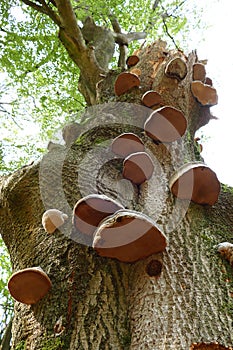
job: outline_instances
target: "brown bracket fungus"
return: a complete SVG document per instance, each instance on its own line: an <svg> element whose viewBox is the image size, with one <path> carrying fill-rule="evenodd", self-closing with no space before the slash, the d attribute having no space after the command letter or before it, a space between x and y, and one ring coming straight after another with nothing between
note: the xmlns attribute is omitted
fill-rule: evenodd
<svg viewBox="0 0 233 350"><path fill-rule="evenodd" d="M173 59L169 62L168 63L165 69L165 73L168 77L173 78L175 78L179 80L183 80L186 77L187 73L187 67L186 63L182 58L178 57Z"/></svg>
<svg viewBox="0 0 233 350"><path fill-rule="evenodd" d="M184 165L175 172L171 178L169 184L170 189L173 194L177 197L183 199L191 200L196 203L204 205L211 205L215 204L218 198L220 191L220 183L215 173L209 167L204 164L200 162L193 162Z"/></svg>
<svg viewBox="0 0 233 350"><path fill-rule="evenodd" d="M129 180L133 183L137 185L139 185L146 181L150 179L152 175L154 170L154 166L150 156L147 153L143 152L139 152L131 154L127 157L126 157L123 163L123 177Z"/></svg>
<svg viewBox="0 0 233 350"><path fill-rule="evenodd" d="M120 74L119 75L115 82L115 87L114 87L116 96L119 96L127 92L133 88L135 87L139 87L140 83L140 80L138 76L129 72L124 72Z"/></svg>
<svg viewBox="0 0 233 350"><path fill-rule="evenodd" d="M194 141L200 153L203 151L203 147L202 144L199 143L200 140L202 140L198 137L197 137L193 139L195 140Z"/></svg>
<svg viewBox="0 0 233 350"><path fill-rule="evenodd" d="M205 84L200 81L193 81L191 84L191 90L193 94L202 105L205 106L207 105L210 106L216 105L218 102L218 96L216 90L216 89L209 85Z"/></svg>
<svg viewBox="0 0 233 350"><path fill-rule="evenodd" d="M112 142L111 148L112 152L124 158L133 153L138 152L143 152L145 148L143 143L141 139L136 135L132 133L124 133L115 138Z"/></svg>
<svg viewBox="0 0 233 350"><path fill-rule="evenodd" d="M144 125L144 129L147 135L155 141L158 142L165 142L169 143L175 141L181 137L185 133L187 126L187 121L183 113L179 110L173 107L169 106L164 106L154 111L149 117L146 121Z"/></svg>
<svg viewBox="0 0 233 350"><path fill-rule="evenodd" d="M59 210L55 209L50 209L45 212L44 213L42 217L42 223L44 230L48 233L52 233L58 228L63 225L68 218L68 216Z"/></svg>
<svg viewBox="0 0 233 350"><path fill-rule="evenodd" d="M27 268L14 273L10 278L8 282L8 288L11 295L14 299L22 303L31 305L36 303L46 295L50 289L52 284L49 278L45 272L39 267L33 267L31 268Z"/></svg>
<svg viewBox="0 0 233 350"><path fill-rule="evenodd" d="M204 64L200 63L197 63L193 65L193 80L196 81L200 81L204 82L206 77L206 72Z"/></svg>
<svg viewBox="0 0 233 350"><path fill-rule="evenodd" d="M76 229L83 234L90 236L92 236L101 221L112 214L121 209L124 209L124 207L116 201L104 195L92 194L79 200L76 204L74 208L73 215L73 224Z"/></svg>
<svg viewBox="0 0 233 350"><path fill-rule="evenodd" d="M94 238L93 247L98 254L104 257L115 258L123 262L127 262L131 263L145 258L155 253L161 252L165 250L167 243L166 238L157 226L156 223L144 214L138 212L127 210L120 210L111 216L102 221L102 222L97 229Z"/></svg>
<svg viewBox="0 0 233 350"><path fill-rule="evenodd" d="M132 55L128 57L126 61L127 67L130 68L136 65L139 61L139 57L136 55Z"/></svg>
<svg viewBox="0 0 233 350"><path fill-rule="evenodd" d="M147 91L142 97L142 103L146 106L150 108L157 106L162 103L162 99L161 95L157 92L152 90L153 91Z"/></svg>

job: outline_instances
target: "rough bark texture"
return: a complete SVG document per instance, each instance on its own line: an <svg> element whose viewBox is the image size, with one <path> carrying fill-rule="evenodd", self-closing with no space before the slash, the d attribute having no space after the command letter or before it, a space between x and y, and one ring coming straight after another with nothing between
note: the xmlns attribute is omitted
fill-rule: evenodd
<svg viewBox="0 0 233 350"><path fill-rule="evenodd" d="M15 302L12 350L18 345L26 344L26 349L106 349L155 350L172 349L187 350L195 342L211 343L215 342L228 347L233 344L232 309L232 270L216 252L216 244L223 241L232 241L233 213L232 215L233 195L231 191L222 191L217 204L207 207L175 199L169 191L168 181L175 169L187 162L198 158L193 137L196 130L211 118L208 108L201 106L191 94L192 67L198 60L195 52L186 57L180 52L169 52L163 42L158 42L138 53L140 60L137 67L141 72L141 86L128 93L116 98L114 94L114 83L117 73L111 71L98 86L97 93L99 105L87 114L83 133L71 148L52 148L40 163L25 167L6 178L2 179L0 196L1 232L10 254L14 271L31 266L41 266L51 279L52 288L48 295L36 305L28 306ZM72 208L78 199L90 193L104 194L119 201L127 208L144 212L158 223L168 238L168 246L164 254L157 254L137 263L127 264L97 256L83 236L78 236L72 227ZM188 120L188 130L183 138L169 145L155 144L144 133L142 127L151 111L141 106L141 95L152 88L162 95L163 105L170 105L181 110ZM122 160L111 155L110 146L111 140L124 131L132 131L141 137L154 162L156 169L152 178L139 189L121 176ZM56 208L68 214L70 218L61 230L50 236L42 229L41 220L44 209ZM167 63L174 57L181 57L187 63L188 75L181 81L165 76L164 71ZM151 277L146 273L148 264L153 258L163 263L160 277ZM62 320L61 333L57 332L57 320Z"/></svg>

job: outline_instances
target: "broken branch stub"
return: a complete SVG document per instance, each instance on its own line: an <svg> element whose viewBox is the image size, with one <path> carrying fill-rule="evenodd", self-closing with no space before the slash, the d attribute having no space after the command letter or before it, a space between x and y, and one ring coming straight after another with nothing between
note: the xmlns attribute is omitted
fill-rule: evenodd
<svg viewBox="0 0 233 350"><path fill-rule="evenodd" d="M155 141L163 142L168 143L175 141L184 135L187 127L187 121L183 113L179 110L173 107L169 106L165 106L155 110L149 117L146 121L144 125L144 129L147 135Z"/></svg>
<svg viewBox="0 0 233 350"><path fill-rule="evenodd" d="M104 257L115 258L123 262L127 262L131 263L145 258L155 253L161 252L165 250L167 243L166 237L164 235L153 220L152 220L144 214L135 211L127 210L121 210L101 222L95 233L93 244L93 248L99 255Z"/></svg>
<svg viewBox="0 0 233 350"><path fill-rule="evenodd" d="M216 89L209 85L205 84L200 81L193 81L191 84L191 90L193 94L197 99L203 106L212 106L217 104L218 102L218 97Z"/></svg>
<svg viewBox="0 0 233 350"><path fill-rule="evenodd" d="M198 204L207 205L214 205L218 199L220 191L220 183L215 173L207 166L203 163L199 162L192 162L184 165L177 170L172 176L169 182L169 187L172 193L177 197L181 199L185 199L190 200Z"/></svg>
<svg viewBox="0 0 233 350"><path fill-rule="evenodd" d="M171 78L176 78L174 79L182 80L186 77L187 73L187 67L186 63L182 58L178 57L173 59L167 64L167 65L165 69L165 75Z"/></svg>

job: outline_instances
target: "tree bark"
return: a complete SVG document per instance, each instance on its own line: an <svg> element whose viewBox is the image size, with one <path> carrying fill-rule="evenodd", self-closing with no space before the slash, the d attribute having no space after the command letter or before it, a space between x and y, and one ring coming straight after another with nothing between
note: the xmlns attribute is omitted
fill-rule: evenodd
<svg viewBox="0 0 233 350"><path fill-rule="evenodd" d="M39 265L48 275L52 282L52 289L39 303L30 306L15 302L15 314L12 331L12 349L21 344L26 344L26 349L128 349L132 350L149 349L159 350L168 349L188 350L193 343L218 343L229 348L233 345L232 308L232 269L217 253L215 246L222 241L232 241L233 214L232 216L233 192L223 186L218 202L213 206L203 206L174 198L168 189L168 182L173 172L186 162L197 160L194 138L195 131L211 119L209 107L202 107L192 95L190 88L193 64L198 61L195 51L187 57L181 52L168 51L164 42L158 42L138 52L140 59L137 67L140 71L141 86L117 98L114 93L114 84L117 72L110 72L97 86L98 105L87 111L82 133L75 144L68 148L54 148L45 155L40 163L24 167L8 177L2 179L0 196L1 232L11 257L13 271ZM77 236L72 224L72 211L75 204L80 198L93 193L104 194L119 201L127 208L143 212L158 223L168 239L168 247L164 253L156 254L138 262L129 264L98 256L83 237ZM141 105L142 94L152 88L162 95L162 105L172 106L182 111L188 122L188 130L181 139L170 144L157 144L144 134L143 125L152 110ZM113 138L125 131L135 132L143 140L147 151L153 159L155 170L152 178L138 188L121 176L122 160L111 155L110 145ZM69 220L52 235L46 233L41 224L42 213L49 208L56 208L68 214ZM186 62L188 75L181 81L164 75L165 68L169 61L178 56ZM161 276L151 277L148 273L148 265L153 259L162 263Z"/></svg>

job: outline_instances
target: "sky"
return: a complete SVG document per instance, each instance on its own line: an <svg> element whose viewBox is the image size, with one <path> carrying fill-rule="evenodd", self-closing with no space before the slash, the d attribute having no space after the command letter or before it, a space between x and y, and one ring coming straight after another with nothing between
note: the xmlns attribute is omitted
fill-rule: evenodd
<svg viewBox="0 0 233 350"><path fill-rule="evenodd" d="M196 136L203 135L203 142L202 140L203 149L202 156L205 162L211 169L215 171L220 182L233 186L233 167L232 160L233 158L231 153L233 149L231 142L233 138L232 134L233 124L233 111L231 107L232 95L233 60L231 44L232 40L231 35L233 31L232 15L233 11L233 2L229 0L220 0L215 2L207 0L208 11L205 11L205 18L210 25L204 33L204 41L195 45L195 40L199 40L195 37L195 33L191 34L193 38L190 42L190 50L196 48L199 59L209 59L206 68L207 74L213 81L213 86L217 89L218 95L218 105L211 107L211 113L219 119L217 120L211 120L207 125L200 129ZM195 47L191 47L194 43ZM196 0L197 3L201 0Z"/></svg>

